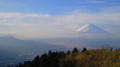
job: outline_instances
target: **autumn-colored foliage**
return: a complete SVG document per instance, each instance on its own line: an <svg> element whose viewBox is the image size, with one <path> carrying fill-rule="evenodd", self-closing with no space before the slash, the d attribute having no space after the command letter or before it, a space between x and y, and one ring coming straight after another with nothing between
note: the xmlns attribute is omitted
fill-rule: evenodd
<svg viewBox="0 0 120 67"><path fill-rule="evenodd" d="M94 49L96 50L93 49L91 50L89 50L85 52L79 53L73 53L60 60L60 63L61 67L120 67L120 51L114 51L112 52L108 49Z"/></svg>
<svg viewBox="0 0 120 67"><path fill-rule="evenodd" d="M74 47L73 51L68 50L68 52L55 52L49 51L49 52L44 54L40 56L36 56L32 61L26 61L22 64L17 65L16 67L120 67L120 50L116 49L117 50L113 50L113 48L109 48L95 49L88 50L85 48L83 48L83 50L81 52L77 50L79 49L75 48ZM8 67L10 67L9 65Z"/></svg>

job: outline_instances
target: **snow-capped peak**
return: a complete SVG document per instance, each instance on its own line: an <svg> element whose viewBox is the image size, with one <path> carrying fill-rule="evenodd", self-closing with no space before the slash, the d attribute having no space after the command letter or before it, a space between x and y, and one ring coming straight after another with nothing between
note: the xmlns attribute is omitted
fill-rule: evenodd
<svg viewBox="0 0 120 67"><path fill-rule="evenodd" d="M92 24L87 24L85 25L80 28L76 30L76 32L87 33L105 33L107 32L102 29Z"/></svg>

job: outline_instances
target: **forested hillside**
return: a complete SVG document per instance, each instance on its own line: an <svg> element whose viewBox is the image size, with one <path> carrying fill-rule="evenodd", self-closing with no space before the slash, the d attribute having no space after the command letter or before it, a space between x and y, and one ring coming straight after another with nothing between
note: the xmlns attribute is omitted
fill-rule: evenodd
<svg viewBox="0 0 120 67"><path fill-rule="evenodd" d="M84 48L80 51L79 52L77 48L75 48L71 51L68 50L67 52L59 51L61 52L56 51L58 52L52 52L50 49L49 52L44 54L40 56L36 56L32 61L25 61L22 65L21 63L15 67L120 67L120 50L118 49L109 48L95 49L88 50L85 48ZM11 67L13 66L9 66L7 67Z"/></svg>

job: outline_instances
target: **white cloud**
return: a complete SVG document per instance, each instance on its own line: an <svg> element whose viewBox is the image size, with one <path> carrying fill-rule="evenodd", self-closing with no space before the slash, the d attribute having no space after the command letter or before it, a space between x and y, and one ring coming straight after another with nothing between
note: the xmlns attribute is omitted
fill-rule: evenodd
<svg viewBox="0 0 120 67"><path fill-rule="evenodd" d="M109 9L113 9L113 7L110 8L109 8L104 11L101 10L100 12L96 13L86 13L74 12L68 15L62 16L54 16L46 14L29 14L13 12L0 12L0 30L2 30L11 32L15 31L13 32L17 32L13 34L17 37L24 37L29 38L44 37L42 38L47 37L45 38L50 37L75 37L67 34L71 34L74 31L80 27L85 24L90 23L97 25L102 28L102 25L120 25L120 21L119 16L120 18L120 12L109 12ZM104 29L109 31L109 32L117 34L120 33L118 30L116 33L115 29L117 28L113 27L111 28L107 26L105 27L104 28ZM9 34L8 32L5 34ZM118 26L117 29L119 28Z"/></svg>
<svg viewBox="0 0 120 67"><path fill-rule="evenodd" d="M41 15L43 14L26 14L14 12L10 12L4 13L6 12L0 12L0 18L18 18L16 19L28 18L32 17L33 18L42 18L49 17L49 15L47 14Z"/></svg>
<svg viewBox="0 0 120 67"><path fill-rule="evenodd" d="M82 4L86 2L76 2Z"/></svg>
<svg viewBox="0 0 120 67"><path fill-rule="evenodd" d="M110 7L106 8L108 9L104 8L101 8L100 11L101 12L105 13L103 12L110 13L120 13L120 6L112 6Z"/></svg>
<svg viewBox="0 0 120 67"><path fill-rule="evenodd" d="M79 2L76 2L81 4L86 3L99 3L102 4L107 2L101 1L91 1L93 0L89 1L91 0L87 1Z"/></svg>
<svg viewBox="0 0 120 67"><path fill-rule="evenodd" d="M104 3L106 2L100 1L86 1L89 3Z"/></svg>

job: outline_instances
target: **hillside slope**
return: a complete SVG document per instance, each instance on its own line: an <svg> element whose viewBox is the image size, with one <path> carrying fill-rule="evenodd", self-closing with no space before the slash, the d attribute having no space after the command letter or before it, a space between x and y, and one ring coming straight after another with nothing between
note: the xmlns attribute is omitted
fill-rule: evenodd
<svg viewBox="0 0 120 67"><path fill-rule="evenodd" d="M49 52L44 54L40 56L37 56L33 59L35 60L29 61L25 61L22 65L21 63L17 66L15 67L120 67L120 51L119 49L113 50L112 48L102 49L96 49L88 50L88 52L86 48L83 48L83 50L78 52L78 49L74 48L73 51L68 51L67 53L65 52L53 52L49 51ZM10 67L9 65L8 67Z"/></svg>

